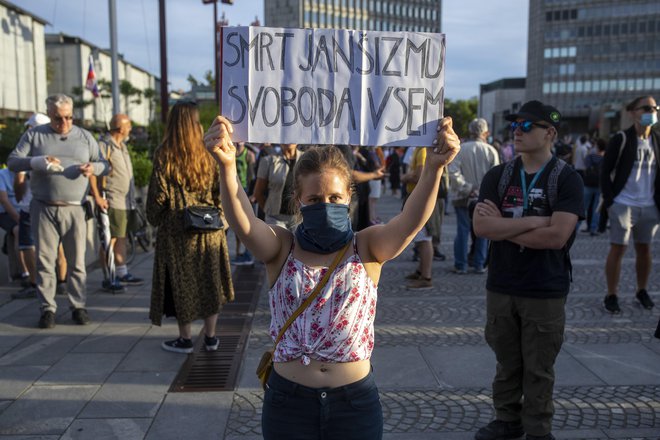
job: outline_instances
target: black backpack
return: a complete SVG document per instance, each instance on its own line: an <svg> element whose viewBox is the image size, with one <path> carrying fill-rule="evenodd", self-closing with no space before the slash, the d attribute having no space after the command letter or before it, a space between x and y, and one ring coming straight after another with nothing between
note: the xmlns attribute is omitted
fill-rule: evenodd
<svg viewBox="0 0 660 440"><path fill-rule="evenodd" d="M564 160L554 157L550 160L554 163L550 164L549 173L546 183L545 192L548 198L548 203L551 211L553 211L558 198L558 184L559 178L562 172L568 164ZM522 161L519 157L508 162L502 167L502 171L498 183L498 195L500 202L500 210L503 199L510 184L516 165L518 165L518 170L522 165ZM570 280L572 283L572 265L569 252L575 238L574 233L563 248L564 256L569 273ZM489 260L490 258L490 248L489 250Z"/></svg>

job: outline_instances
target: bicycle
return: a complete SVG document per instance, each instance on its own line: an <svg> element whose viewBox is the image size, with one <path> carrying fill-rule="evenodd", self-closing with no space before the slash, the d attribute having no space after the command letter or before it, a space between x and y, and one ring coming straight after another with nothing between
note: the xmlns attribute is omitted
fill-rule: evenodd
<svg viewBox="0 0 660 440"><path fill-rule="evenodd" d="M131 264L135 257L136 253L136 246L139 246L145 252L149 252L152 248L155 235L154 232L154 228L147 222L141 197L137 199L135 213L136 213L137 227L127 233L126 254L126 263Z"/></svg>

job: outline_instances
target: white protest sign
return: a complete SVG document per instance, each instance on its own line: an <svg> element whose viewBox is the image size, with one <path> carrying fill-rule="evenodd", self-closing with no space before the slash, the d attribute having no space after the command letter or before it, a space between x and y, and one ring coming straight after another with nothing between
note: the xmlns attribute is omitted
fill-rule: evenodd
<svg viewBox="0 0 660 440"><path fill-rule="evenodd" d="M234 139L252 142L315 144L346 144L370 146L430 146L436 135L437 125L443 114L445 39L444 34L405 32L386 32L322 29L297 29L254 27L224 27L222 39L222 98L221 113L234 124Z"/></svg>

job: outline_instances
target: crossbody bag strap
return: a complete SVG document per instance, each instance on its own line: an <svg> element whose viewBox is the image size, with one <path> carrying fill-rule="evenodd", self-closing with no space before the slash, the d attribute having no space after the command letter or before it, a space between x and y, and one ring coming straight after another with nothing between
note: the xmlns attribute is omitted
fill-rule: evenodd
<svg viewBox="0 0 660 440"><path fill-rule="evenodd" d="M187 208L186 197L185 199L185 194L181 185L177 184L176 186L179 188L181 195L184 207L185 208Z"/></svg>
<svg viewBox="0 0 660 440"><path fill-rule="evenodd" d="M350 240L336 255L332 263L322 278L316 286L314 290L302 304L294 311L280 331L274 344L274 350L286 331L299 315L308 307L321 291L345 254L348 248L352 246Z"/></svg>

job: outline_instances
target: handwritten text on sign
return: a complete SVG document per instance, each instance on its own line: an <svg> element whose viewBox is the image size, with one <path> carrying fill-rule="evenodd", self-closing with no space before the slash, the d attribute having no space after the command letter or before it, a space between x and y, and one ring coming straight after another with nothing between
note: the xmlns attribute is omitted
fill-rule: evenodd
<svg viewBox="0 0 660 440"><path fill-rule="evenodd" d="M429 146L435 137L437 124L443 113L445 43L443 34L403 32L380 32L324 29L297 29L250 27L225 27L223 31L222 60L222 114L233 122L236 139L252 142L402 146Z"/></svg>

